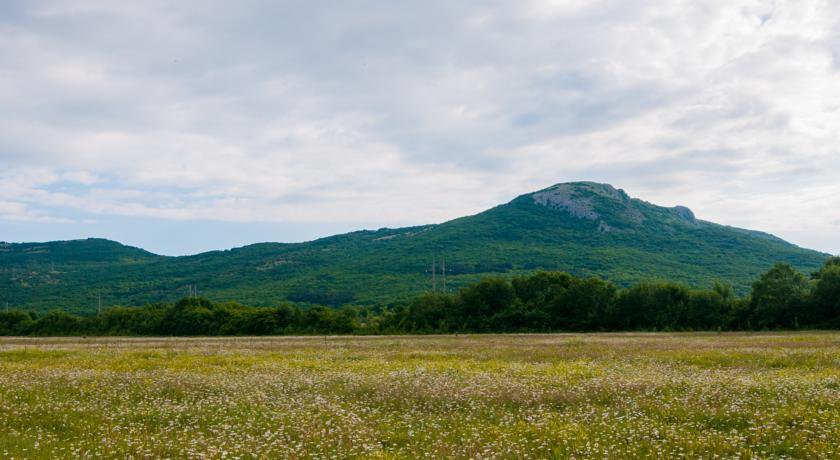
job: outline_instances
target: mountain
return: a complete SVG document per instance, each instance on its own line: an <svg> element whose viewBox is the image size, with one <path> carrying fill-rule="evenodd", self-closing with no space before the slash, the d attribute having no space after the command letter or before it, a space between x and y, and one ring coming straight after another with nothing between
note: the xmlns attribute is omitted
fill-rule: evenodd
<svg viewBox="0 0 840 460"><path fill-rule="evenodd" d="M5 301L15 308L42 310L58 308L81 313L95 311L99 296L104 304L136 305L179 298L188 294L188 285L197 285L200 294L215 300L234 300L254 305L270 305L286 300L334 305L386 303L428 290L431 283L432 256L445 257L447 286L452 291L485 275L509 275L543 269L567 271L580 276L597 275L623 286L646 279L669 279L704 288L717 280L730 282L740 292L745 292L754 279L777 262L787 262L807 273L819 267L829 255L797 247L769 234L725 226L697 219L689 208L657 206L628 196L625 192L606 184L578 182L561 184L521 196L479 214L439 224L395 229L364 230L297 244L265 243L183 257L162 256L102 239L20 244L0 243L0 306Z"/></svg>

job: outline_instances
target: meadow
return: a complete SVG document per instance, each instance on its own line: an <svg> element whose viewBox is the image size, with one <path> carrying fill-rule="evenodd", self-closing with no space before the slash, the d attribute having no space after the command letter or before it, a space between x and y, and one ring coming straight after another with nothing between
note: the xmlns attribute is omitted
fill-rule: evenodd
<svg viewBox="0 0 840 460"><path fill-rule="evenodd" d="M786 333L657 333L339 337L180 338L0 338L0 457L5 458L594 458L840 458L840 332Z"/></svg>

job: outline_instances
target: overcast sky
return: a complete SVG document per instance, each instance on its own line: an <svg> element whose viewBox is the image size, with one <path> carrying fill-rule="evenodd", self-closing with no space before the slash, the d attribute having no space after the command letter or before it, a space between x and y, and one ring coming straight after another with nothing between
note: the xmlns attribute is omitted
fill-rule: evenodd
<svg viewBox="0 0 840 460"><path fill-rule="evenodd" d="M297 241L360 228L439 222L476 212L554 183L575 180L607 182L656 204L690 206L701 219L771 232L802 246L840 253L840 2L705 0L668 1L526 0L498 1L197 1L2 0L0 14L0 241L31 241L101 236L168 254L185 254L261 241Z"/></svg>

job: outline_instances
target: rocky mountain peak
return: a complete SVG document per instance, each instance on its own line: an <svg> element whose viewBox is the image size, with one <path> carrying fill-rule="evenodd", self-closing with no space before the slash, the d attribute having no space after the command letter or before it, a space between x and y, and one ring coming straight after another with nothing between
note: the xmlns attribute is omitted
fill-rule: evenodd
<svg viewBox="0 0 840 460"><path fill-rule="evenodd" d="M602 198L618 202L625 206L629 206L632 200L622 189L616 189L613 185L591 182L572 182L558 184L530 195L535 203L555 209L563 210L578 218L596 220L601 217L596 200Z"/></svg>
<svg viewBox="0 0 840 460"><path fill-rule="evenodd" d="M590 182L561 183L529 195L536 204L567 213L576 218L594 221L600 221L598 229L602 232L612 231L617 227L632 227L650 219L669 225L676 221L692 224L697 222L694 213L686 206L663 207L632 198L623 189L618 189L609 184Z"/></svg>
<svg viewBox="0 0 840 460"><path fill-rule="evenodd" d="M691 222L695 222L696 218L693 212L688 207L682 206L676 206L671 208L672 212L679 217L684 220Z"/></svg>

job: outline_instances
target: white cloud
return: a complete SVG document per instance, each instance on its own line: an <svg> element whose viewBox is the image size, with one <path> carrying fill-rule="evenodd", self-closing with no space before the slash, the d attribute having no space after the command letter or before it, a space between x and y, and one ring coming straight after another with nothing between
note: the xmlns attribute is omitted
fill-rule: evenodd
<svg viewBox="0 0 840 460"><path fill-rule="evenodd" d="M795 236L798 243L840 252L840 244L824 236L840 229L833 209L840 209L840 156L835 134L840 131L840 7L831 2L739 0L669 1L496 1L480 5L418 2L290 5L272 2L145 2L128 4L89 0L82 2L10 2L0 23L0 217L65 219L73 213L239 221L359 221L430 222L476 212L516 195L564 180L606 180L652 202L690 205L701 218Z"/></svg>

